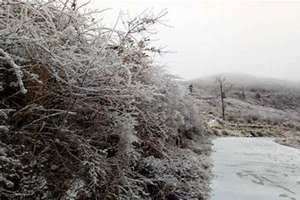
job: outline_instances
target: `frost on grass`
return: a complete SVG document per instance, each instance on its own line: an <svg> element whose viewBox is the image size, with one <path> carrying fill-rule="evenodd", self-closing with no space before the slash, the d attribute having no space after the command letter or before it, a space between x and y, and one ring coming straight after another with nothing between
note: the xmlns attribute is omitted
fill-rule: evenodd
<svg viewBox="0 0 300 200"><path fill-rule="evenodd" d="M92 11L84 9L77 1L8 0L0 2L0 135L1 160L0 177L4 184L0 184L0 199L58 199L62 197L66 199L155 199L151 192L145 185L147 179L136 168L143 159L152 156L157 159L167 159L176 149L187 148L185 141L201 131L197 110L193 105L193 101L179 85L179 81L154 64L153 56L163 52L151 45L151 35L148 34L167 12L163 11L156 14L146 13L133 19L125 19L122 15L123 29L104 27L95 20L104 11ZM162 198L167 198L168 192L160 194ZM173 161L179 164L181 160Z"/></svg>
<svg viewBox="0 0 300 200"><path fill-rule="evenodd" d="M289 131L285 133L285 137L277 138L276 141L277 142L280 144L285 145L296 148L300 149L300 133L299 129L298 131L293 130L295 131Z"/></svg>

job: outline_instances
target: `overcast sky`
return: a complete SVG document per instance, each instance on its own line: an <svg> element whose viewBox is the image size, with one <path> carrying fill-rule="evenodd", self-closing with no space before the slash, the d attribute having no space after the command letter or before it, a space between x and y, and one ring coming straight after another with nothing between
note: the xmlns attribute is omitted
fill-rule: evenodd
<svg viewBox="0 0 300 200"><path fill-rule="evenodd" d="M169 13L164 19L172 28L162 26L157 29L160 32L154 37L160 40L157 43L161 46L167 46L167 50L175 52L159 58L159 62L167 66L169 71L186 79L190 79L220 73L244 73L259 76L293 80L300 81L300 0L92 0L93 4L97 8L101 9L106 8L113 8L105 13L104 18L109 23L115 21L118 16L120 10L130 13L133 16L148 8L158 11L163 9L167 9Z"/></svg>

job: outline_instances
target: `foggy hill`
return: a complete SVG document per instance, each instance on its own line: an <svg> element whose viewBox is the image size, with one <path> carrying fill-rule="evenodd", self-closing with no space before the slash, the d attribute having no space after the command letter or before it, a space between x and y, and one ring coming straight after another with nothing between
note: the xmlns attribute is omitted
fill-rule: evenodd
<svg viewBox="0 0 300 200"><path fill-rule="evenodd" d="M201 99L211 98L218 101L219 90L216 82L216 78L221 76L226 78L227 86L224 87L227 88L226 95L227 106L229 109L233 106L237 106L237 104L241 104L240 106L244 108L245 112L252 112L253 110L257 110L258 113L262 110L271 108L280 111L285 111L289 112L288 115L292 112L298 116L300 112L300 85L295 82L285 80L281 80L272 78L265 78L257 77L249 75L241 74L223 74L221 75L216 75L197 79L188 83L193 85L193 95L194 95ZM254 107L259 105L259 109L250 109Z"/></svg>
<svg viewBox="0 0 300 200"><path fill-rule="evenodd" d="M298 91L300 91L300 82L284 80L274 78L262 77L257 77L252 75L246 74L229 73L226 73L222 74L218 74L210 76L192 80L191 82L197 85L205 85L203 86L215 85L215 83L216 77L220 77L221 76L226 78L227 82L231 84L235 87L255 88L260 89L275 90L286 89L290 89Z"/></svg>

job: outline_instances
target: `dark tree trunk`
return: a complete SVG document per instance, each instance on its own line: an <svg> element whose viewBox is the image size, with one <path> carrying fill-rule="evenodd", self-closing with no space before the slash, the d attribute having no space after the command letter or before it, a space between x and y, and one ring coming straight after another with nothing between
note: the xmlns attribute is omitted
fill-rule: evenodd
<svg viewBox="0 0 300 200"><path fill-rule="evenodd" d="M220 93L221 101L222 115L222 119L225 120L225 104L224 103L225 93L223 89L223 83L220 83Z"/></svg>

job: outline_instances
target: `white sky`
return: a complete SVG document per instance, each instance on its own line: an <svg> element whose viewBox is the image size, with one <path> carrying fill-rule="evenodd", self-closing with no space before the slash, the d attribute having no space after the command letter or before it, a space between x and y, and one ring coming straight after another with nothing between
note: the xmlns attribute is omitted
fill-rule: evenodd
<svg viewBox="0 0 300 200"><path fill-rule="evenodd" d="M169 13L165 19L173 28L163 27L158 27L158 34L154 37L159 39L158 43L162 46L167 46L168 50L176 52L159 58L159 62L166 65L169 71L182 77L188 79L220 73L245 73L259 76L270 77L300 81L300 0L92 0L92 4L99 9L112 8L103 15L104 19L110 23L116 20L120 10L126 11L133 16L148 8L152 8L155 12L163 9L167 9Z"/></svg>

